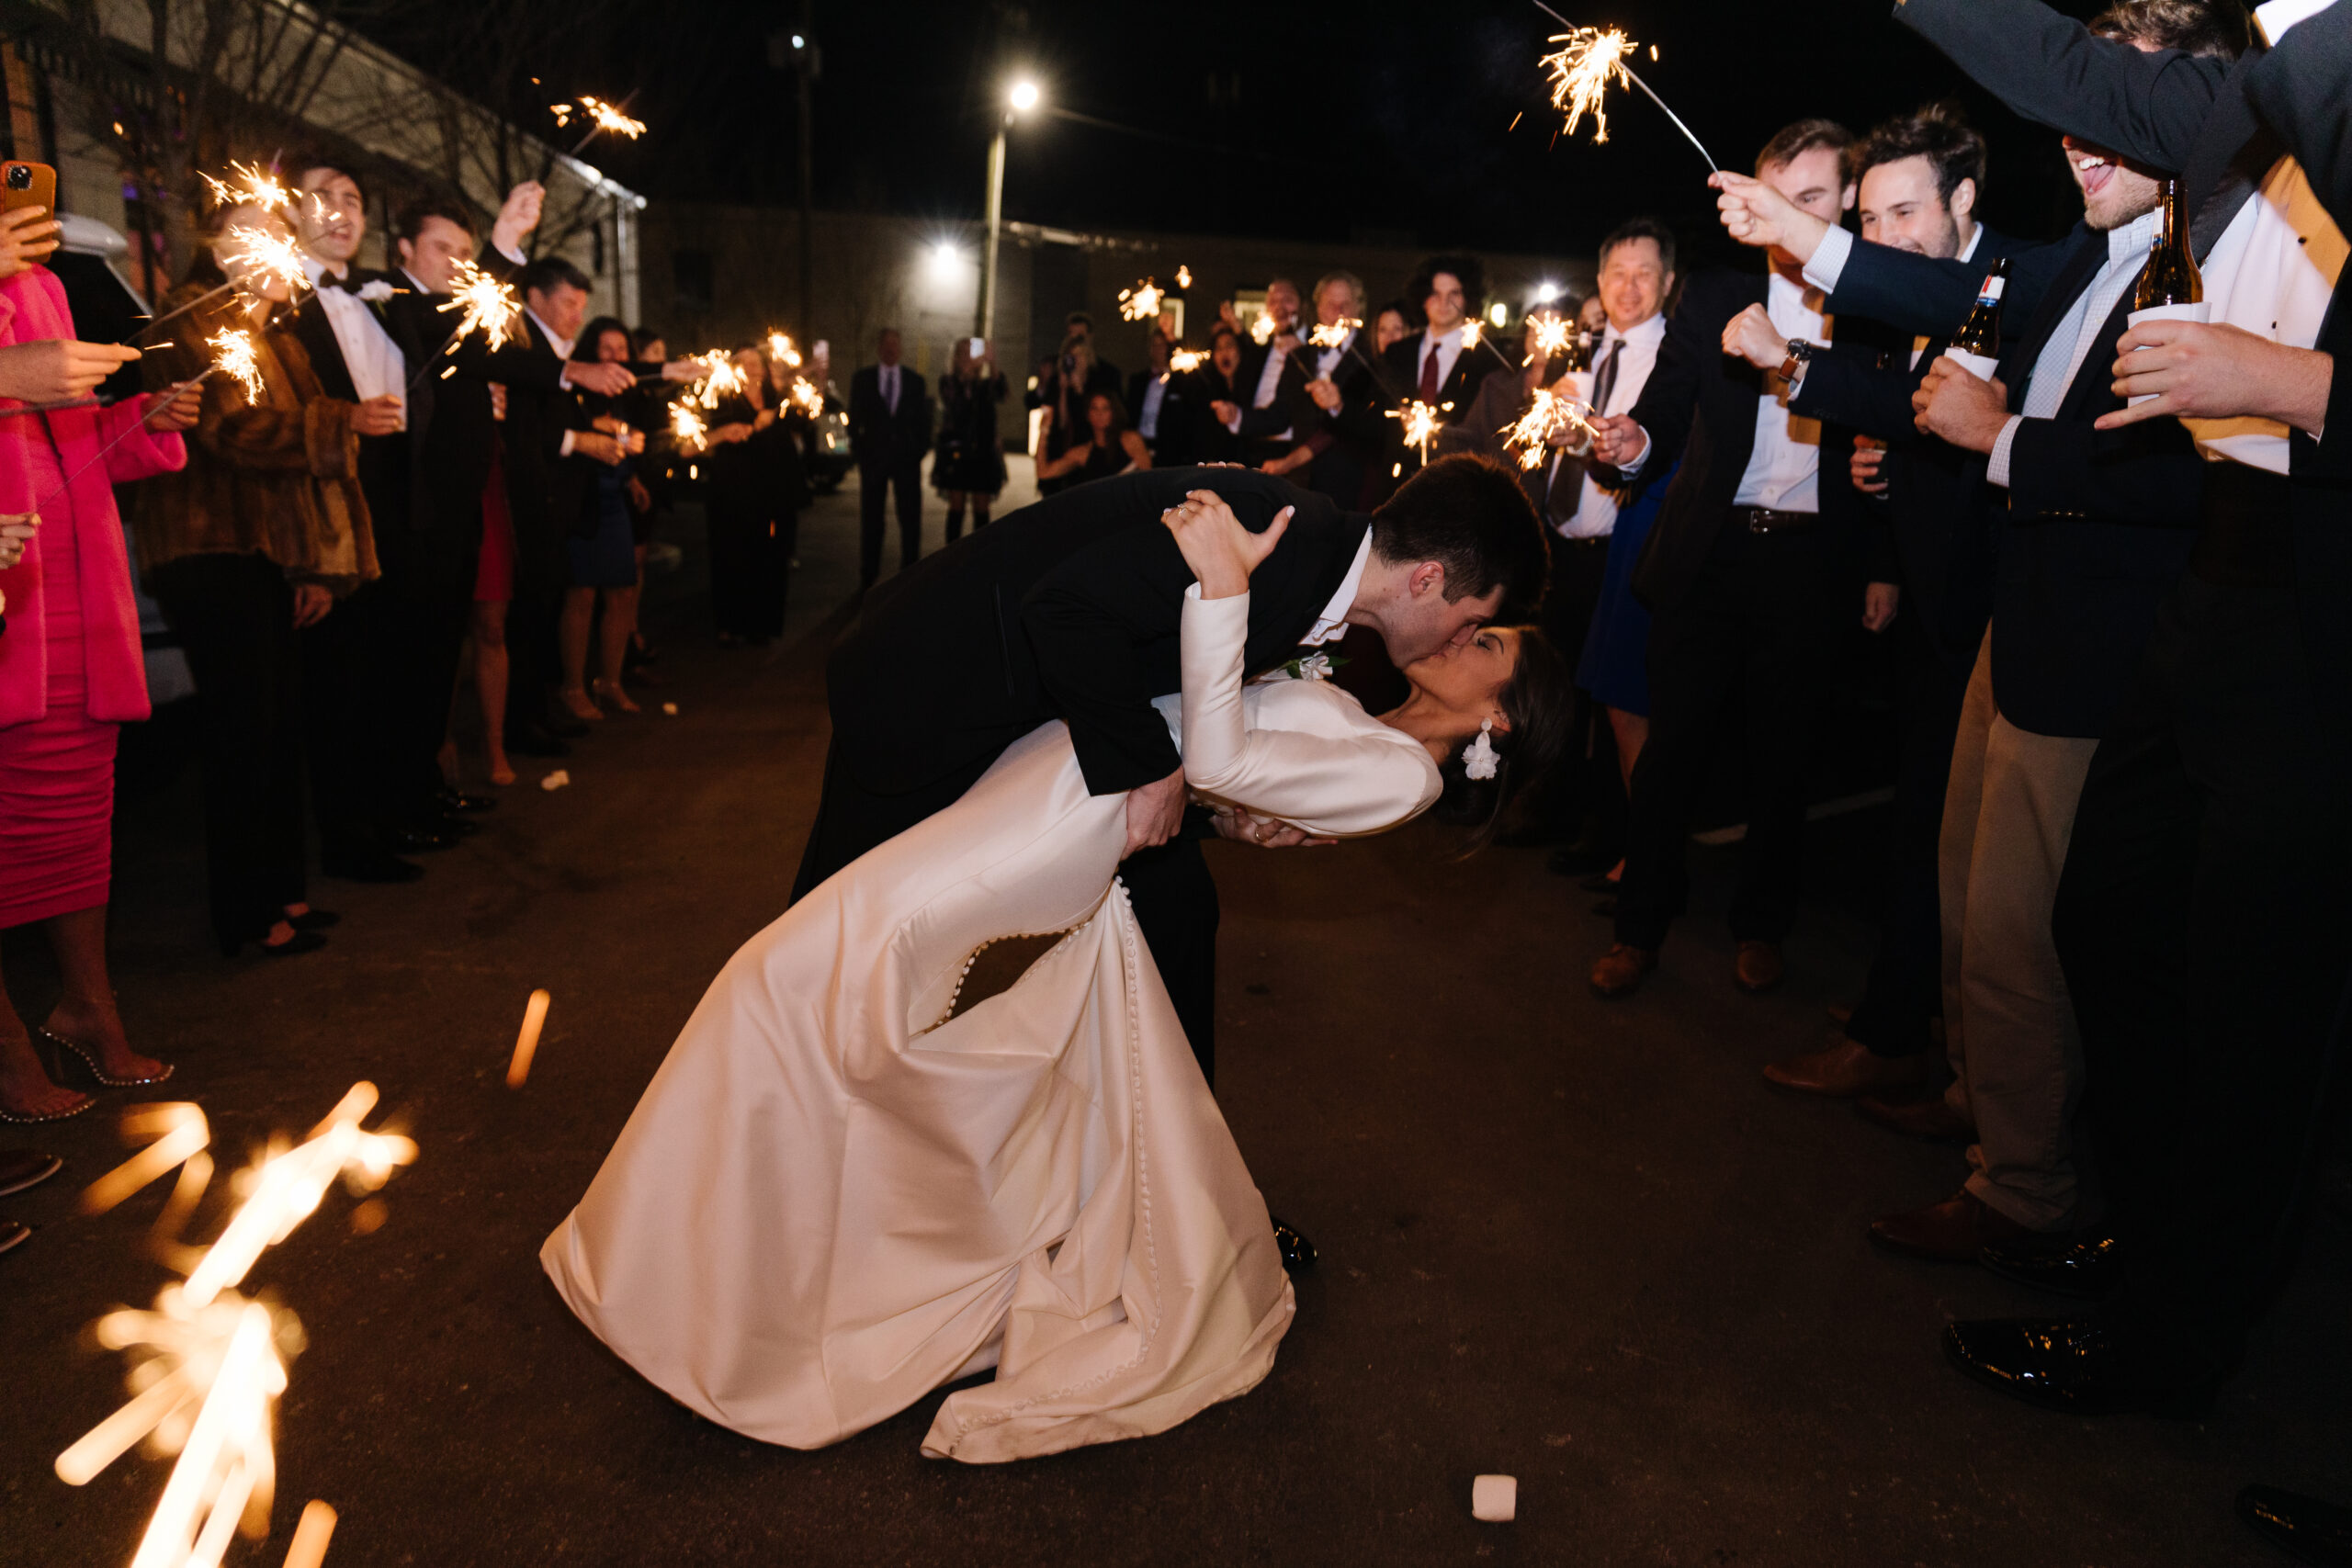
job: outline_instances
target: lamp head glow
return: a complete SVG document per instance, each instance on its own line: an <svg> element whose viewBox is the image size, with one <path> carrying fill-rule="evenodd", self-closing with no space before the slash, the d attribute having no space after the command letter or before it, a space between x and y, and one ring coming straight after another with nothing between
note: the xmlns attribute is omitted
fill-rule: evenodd
<svg viewBox="0 0 2352 1568"><path fill-rule="evenodd" d="M1499 300L1489 306L1488 317L1494 327L1500 329L1508 325L1509 316L1508 307Z"/></svg>
<svg viewBox="0 0 2352 1568"><path fill-rule="evenodd" d="M1034 82L1024 80L1014 84L1008 94L1008 101L1012 108L1018 112L1025 112L1036 107L1041 97L1040 90Z"/></svg>
<svg viewBox="0 0 2352 1568"><path fill-rule="evenodd" d="M1547 304L1553 303L1559 298L1560 288L1555 283L1546 282L1541 285L1536 291L1535 298L1539 303Z"/></svg>
<svg viewBox="0 0 2352 1568"><path fill-rule="evenodd" d="M805 36L795 32L790 38L791 47L796 50L799 50L805 47Z"/></svg>
<svg viewBox="0 0 2352 1568"><path fill-rule="evenodd" d="M930 259L933 268L943 273L951 272L960 267L965 259L961 250L953 241L940 241L931 249Z"/></svg>

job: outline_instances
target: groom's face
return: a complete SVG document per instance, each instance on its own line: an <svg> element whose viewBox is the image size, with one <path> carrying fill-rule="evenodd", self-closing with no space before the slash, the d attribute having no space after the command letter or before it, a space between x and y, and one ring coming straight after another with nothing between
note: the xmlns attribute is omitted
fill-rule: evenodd
<svg viewBox="0 0 2352 1568"><path fill-rule="evenodd" d="M1422 562L1408 574L1396 601L1384 607L1379 618L1380 632L1391 661L1400 669L1467 641L1499 612L1504 591L1499 585L1483 596L1448 600L1444 595L1445 575L1443 567L1436 562Z"/></svg>

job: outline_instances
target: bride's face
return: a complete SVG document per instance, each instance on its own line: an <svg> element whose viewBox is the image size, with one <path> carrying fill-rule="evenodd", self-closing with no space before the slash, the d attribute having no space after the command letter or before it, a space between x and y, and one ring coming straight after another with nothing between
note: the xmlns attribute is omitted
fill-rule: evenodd
<svg viewBox="0 0 2352 1568"><path fill-rule="evenodd" d="M1483 627L1467 640L1407 665L1401 671L1419 693L1464 716L1470 729L1497 711L1498 694L1516 672L1520 650L1519 633L1515 627Z"/></svg>

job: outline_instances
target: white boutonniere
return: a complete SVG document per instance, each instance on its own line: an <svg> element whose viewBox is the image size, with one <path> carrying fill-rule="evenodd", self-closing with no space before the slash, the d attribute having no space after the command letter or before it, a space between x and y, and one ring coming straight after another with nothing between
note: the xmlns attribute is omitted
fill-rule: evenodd
<svg viewBox="0 0 2352 1568"><path fill-rule="evenodd" d="M1331 679L1337 668L1345 662L1344 659L1319 652L1290 660L1280 667L1291 679L1303 681L1318 682Z"/></svg>
<svg viewBox="0 0 2352 1568"><path fill-rule="evenodd" d="M356 292L356 298L367 303L380 303L393 297L397 291L388 281L381 279L373 279L363 285Z"/></svg>

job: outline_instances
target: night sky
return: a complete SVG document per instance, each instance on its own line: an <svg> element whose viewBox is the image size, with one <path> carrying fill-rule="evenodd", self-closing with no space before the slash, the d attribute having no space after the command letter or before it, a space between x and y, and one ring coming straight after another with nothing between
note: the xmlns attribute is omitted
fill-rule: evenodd
<svg viewBox="0 0 2352 1568"><path fill-rule="evenodd" d="M1035 117L1013 130L1005 202L1008 218L1074 228L1191 231L1522 250L1587 247L1627 215L1655 211L1703 246L1715 233L1700 157L1645 99L1628 92L1612 97L1610 143L1561 137L1537 62L1555 26L1526 0L1306 6L1214 0L1170 7L1058 0L949 5L815 0L809 31L821 50L814 143L819 206L972 219L982 210L986 143L1004 84L1030 73L1052 104L1128 130ZM2050 132L2017 123L1892 19L1886 0L1759 6L1690 0L1612 0L1575 21L1623 27L1640 46L1639 69L1727 166L1745 168L1774 128L1803 114L1826 113L1857 128L1939 96L1959 96L1994 146L1985 217L2016 233L2054 234L2080 213ZM587 156L650 197L797 203L797 125L790 74L768 65L767 37L797 13L793 4L700 0L666 10L657 36L643 7L623 8L548 51L548 78L619 100L653 127L641 144L599 144ZM543 94L524 85L509 104L527 114Z"/></svg>

